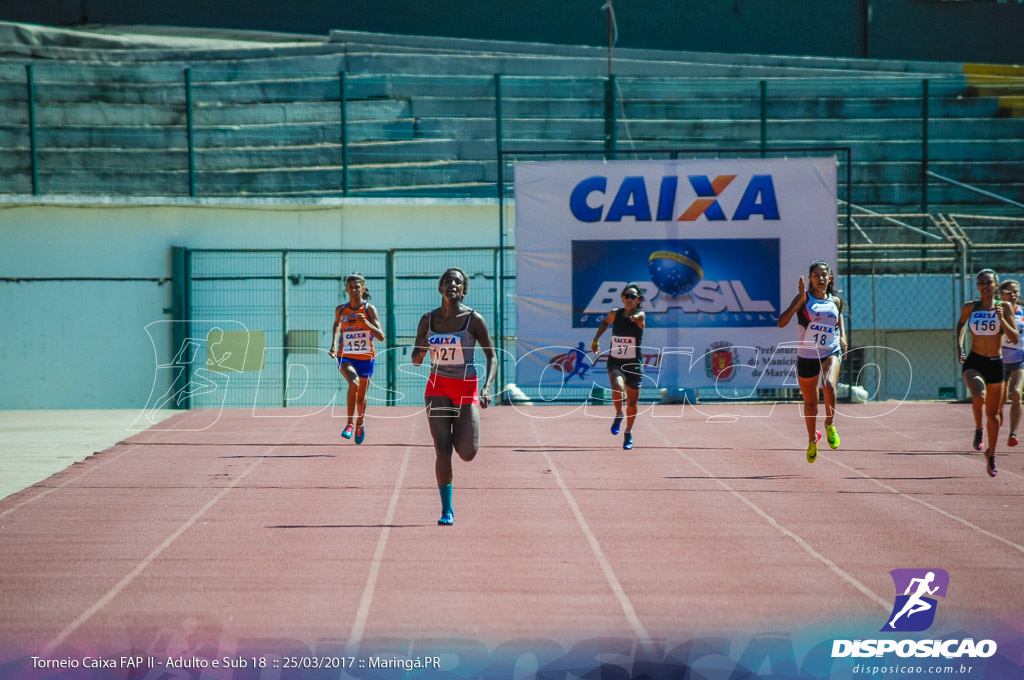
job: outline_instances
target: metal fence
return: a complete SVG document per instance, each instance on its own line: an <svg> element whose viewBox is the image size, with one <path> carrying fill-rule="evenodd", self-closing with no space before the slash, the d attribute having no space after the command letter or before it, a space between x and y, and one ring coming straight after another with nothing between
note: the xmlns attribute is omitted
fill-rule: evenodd
<svg viewBox="0 0 1024 680"><path fill-rule="evenodd" d="M335 307L346 302L345 277L352 272L361 272L384 327L387 341L378 345L374 373L367 399L371 405L415 405L421 402L428 367L416 368L409 363L417 326L424 313L439 306L438 278L447 267L458 266L469 275L469 290L465 303L479 312L487 322L500 358L499 381L514 372L515 321L513 305L507 305L504 324L496 322L499 290L514 291L514 256L507 250L504 287L497 285L498 248L450 249L366 251L316 250L191 250L178 252L186 310L180 317L187 320L171 346L179 349L193 339L201 351L186 355L177 363L187 370L180 379L191 386L184 391L189 407L316 407L345 403L344 381L338 373L336 362L328 357ZM476 362L485 364L479 348ZM210 389L202 388L207 379Z"/></svg>
<svg viewBox="0 0 1024 680"><path fill-rule="evenodd" d="M191 357L189 407L320 407L344 403L345 385L328 355L334 306L345 302L344 277L354 270L364 275L388 337L380 348L368 399L372 405L419 405L427 367L413 368L408 360L421 315L438 305L437 279L448 266L459 266L471 277L467 303L483 315L499 348L499 388L515 380L516 325L514 292L515 264L511 248L505 251L503 286L498 286L498 248L448 250L326 251L253 251L197 250L184 252L189 322L183 332L206 348ZM840 268L850 252L851 275L841 271L838 293L850 301L851 349L842 381L865 387L871 399L951 399L965 396L953 348L953 329L960 306L972 298L974 272L990 265L1000 270L1002 278L1024 280L1023 243L998 244L954 239L955 232L980 234L993 228L989 217L928 216L942 240L924 236L890 221L908 218L880 215L857 218L856 239L840 251ZM538 400L586 401L590 386L550 394L523 385L527 397ZM797 390L758 390L745 396L758 399L795 399ZM1024 232L1023 219L1003 220L1004 226ZM243 335L250 357L242 363L238 343ZM498 317L502 288L506 297L500 325ZM928 241L908 243L908 234ZM701 394L702 399L717 399L723 395ZM211 389L202 390L203 375ZM485 364L478 349L477 363ZM220 360L235 351L234 359ZM943 232L950 223L955 231Z"/></svg>
<svg viewBox="0 0 1024 680"><path fill-rule="evenodd" d="M853 235L847 252L841 250L840 261L848 254L851 271L853 346L858 348L851 358L858 371L853 383L862 385L879 398L944 399L966 397L955 352L954 329L962 305L978 296L974 275L983 268L995 269L1002 280L1024 280L1024 217L1015 218L956 214L861 214L853 216Z"/></svg>

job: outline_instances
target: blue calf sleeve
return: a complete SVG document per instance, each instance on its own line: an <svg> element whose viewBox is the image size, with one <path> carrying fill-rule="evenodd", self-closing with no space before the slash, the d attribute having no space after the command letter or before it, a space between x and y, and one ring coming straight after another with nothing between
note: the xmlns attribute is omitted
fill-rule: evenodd
<svg viewBox="0 0 1024 680"><path fill-rule="evenodd" d="M442 504L442 512L453 510L452 505L452 499L453 485L449 484L443 486L439 486L439 490Z"/></svg>

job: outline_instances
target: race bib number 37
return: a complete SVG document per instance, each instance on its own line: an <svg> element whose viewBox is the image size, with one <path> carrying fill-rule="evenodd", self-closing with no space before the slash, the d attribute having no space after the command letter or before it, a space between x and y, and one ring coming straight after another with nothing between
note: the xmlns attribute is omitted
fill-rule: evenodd
<svg viewBox="0 0 1024 680"><path fill-rule="evenodd" d="M612 341L611 356L615 358L624 359L632 359L636 357L636 349L635 338L630 336L613 336Z"/></svg>

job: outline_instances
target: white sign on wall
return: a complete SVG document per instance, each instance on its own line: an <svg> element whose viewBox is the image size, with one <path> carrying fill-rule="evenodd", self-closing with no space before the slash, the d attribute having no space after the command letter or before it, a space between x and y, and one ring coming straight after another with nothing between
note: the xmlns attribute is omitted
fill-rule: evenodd
<svg viewBox="0 0 1024 680"><path fill-rule="evenodd" d="M517 284L518 383L523 387L608 385L603 358L587 354L597 327L611 309L622 306L620 292L630 282L644 290L645 329L641 346L645 369L644 387L776 387L797 385L790 375L795 358L796 326L777 329L777 317L797 292L797 282L814 260L825 260L835 266L837 247L836 161L831 158L718 160L534 162L515 165ZM607 351L610 333L604 334L602 349Z"/></svg>

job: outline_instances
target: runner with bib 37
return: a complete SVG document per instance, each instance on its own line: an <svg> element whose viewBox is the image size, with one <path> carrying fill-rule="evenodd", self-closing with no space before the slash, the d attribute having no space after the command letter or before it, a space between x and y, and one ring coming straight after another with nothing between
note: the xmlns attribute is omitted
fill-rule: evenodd
<svg viewBox="0 0 1024 680"><path fill-rule="evenodd" d="M600 324L592 342L592 350L596 355L600 349L599 339L608 327L612 326L612 342L607 359L607 369L615 412L611 430L612 435L619 433L623 417L623 394L626 402L625 415L626 423L623 438L623 450L633 449L632 430L638 408L638 401L643 375L643 361L641 347L646 314L639 309L644 298L639 286L630 283L622 291L623 309L613 309Z"/></svg>

